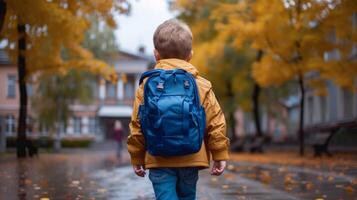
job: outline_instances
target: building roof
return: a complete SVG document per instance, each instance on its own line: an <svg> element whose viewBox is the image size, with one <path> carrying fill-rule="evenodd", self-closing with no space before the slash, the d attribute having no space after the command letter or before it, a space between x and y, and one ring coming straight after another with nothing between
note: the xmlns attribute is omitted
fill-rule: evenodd
<svg viewBox="0 0 357 200"><path fill-rule="evenodd" d="M142 53L137 53L137 54L126 51L120 50L120 51L108 54L107 55L105 59L109 64L113 65L118 73L133 73L135 74L142 73L155 64L155 61L153 56L148 56Z"/></svg>
<svg viewBox="0 0 357 200"><path fill-rule="evenodd" d="M133 110L131 106L123 105L117 105L113 106L105 105L99 108L98 115L100 117L131 117Z"/></svg>
<svg viewBox="0 0 357 200"><path fill-rule="evenodd" d="M111 61L117 60L121 62L128 62L132 64L133 65L139 65L135 62L147 63L145 65L145 68L149 67L151 65L155 62L153 56L150 56L138 53L138 54L133 53L126 51L120 50L119 52L108 54L107 57L106 61L109 62L113 62ZM10 59L7 52L4 49L0 49L0 65L9 65L13 64ZM129 66L129 68L132 68L132 66Z"/></svg>
<svg viewBox="0 0 357 200"><path fill-rule="evenodd" d="M120 50L117 52L111 53L106 56L111 59L129 60L140 60L150 62L154 61L154 58L155 57L140 53L133 53L128 51Z"/></svg>

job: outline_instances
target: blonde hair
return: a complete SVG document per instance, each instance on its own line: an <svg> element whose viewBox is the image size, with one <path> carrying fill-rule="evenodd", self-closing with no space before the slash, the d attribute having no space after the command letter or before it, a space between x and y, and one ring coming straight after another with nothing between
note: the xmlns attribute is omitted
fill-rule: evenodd
<svg viewBox="0 0 357 200"><path fill-rule="evenodd" d="M153 41L154 39L154 46L160 55L161 58L164 59L171 58L186 59L189 57L192 50L192 33L188 25L176 19L170 19L159 25L154 34Z"/></svg>

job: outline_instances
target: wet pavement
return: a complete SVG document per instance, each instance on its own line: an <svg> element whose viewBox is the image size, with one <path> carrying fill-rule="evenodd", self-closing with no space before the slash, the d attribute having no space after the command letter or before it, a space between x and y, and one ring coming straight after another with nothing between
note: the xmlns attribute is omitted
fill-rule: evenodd
<svg viewBox="0 0 357 200"><path fill-rule="evenodd" d="M288 166L269 164L262 164L242 162L237 163L233 162L223 177L220 177L220 182L226 185L226 189L222 194L230 196L241 196L241 198L224 198L227 199L314 199L318 200L327 199L335 200L342 199L357 199L355 192L357 188L356 175L354 170L346 172L322 169L316 169L304 167ZM247 183L252 183L250 187ZM260 186L262 190L257 190Z"/></svg>
<svg viewBox="0 0 357 200"><path fill-rule="evenodd" d="M45 153L36 158L17 160L13 154L0 155L0 200L25 199L65 199L123 199L127 200L154 199L151 184L147 177L143 178L135 176L128 164L128 155L123 156L122 162L117 162L114 150L116 146L106 145L107 149L73 150L66 150L62 153L58 154ZM266 199L281 200L309 199L318 200L326 199L337 200L357 200L357 167L335 165L331 167L327 166L320 167L295 166L272 164L262 164L251 162L230 162L224 175L217 177L210 176L208 170L201 170L198 186L198 199L209 200L228 199L262 200Z"/></svg>

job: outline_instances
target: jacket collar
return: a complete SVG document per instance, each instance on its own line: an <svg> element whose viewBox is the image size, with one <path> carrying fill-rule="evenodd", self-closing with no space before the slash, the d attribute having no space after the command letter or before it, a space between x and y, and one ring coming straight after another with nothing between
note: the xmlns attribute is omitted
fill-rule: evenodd
<svg viewBox="0 0 357 200"><path fill-rule="evenodd" d="M186 61L178 59L161 59L163 60L159 60L155 66L156 69L163 69L167 70L174 69L182 69L190 73L194 76L198 76L198 71L193 65Z"/></svg>

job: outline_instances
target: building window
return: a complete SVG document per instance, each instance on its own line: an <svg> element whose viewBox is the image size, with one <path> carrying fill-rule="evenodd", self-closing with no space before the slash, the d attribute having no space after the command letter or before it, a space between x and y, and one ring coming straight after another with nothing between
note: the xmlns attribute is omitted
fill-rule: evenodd
<svg viewBox="0 0 357 200"><path fill-rule="evenodd" d="M116 89L115 85L107 81L106 84L106 89L107 97L111 98L115 98L116 96Z"/></svg>
<svg viewBox="0 0 357 200"><path fill-rule="evenodd" d="M8 75L7 86L7 97L10 98L15 98L16 92L16 76L14 75Z"/></svg>
<svg viewBox="0 0 357 200"><path fill-rule="evenodd" d="M89 133L94 134L96 133L96 124L97 126L96 122L96 118L94 117L90 117L89 120L89 126L88 124Z"/></svg>
<svg viewBox="0 0 357 200"><path fill-rule="evenodd" d="M6 115L5 126L5 130L7 135L12 135L15 131L15 119L14 115L8 115L7 117Z"/></svg>
<svg viewBox="0 0 357 200"><path fill-rule="evenodd" d="M27 95L30 97L32 97L34 93L33 88L34 87L30 84L28 84L26 85L27 89Z"/></svg>
<svg viewBox="0 0 357 200"><path fill-rule="evenodd" d="M129 81L126 84L125 82L124 91L124 98L127 99L133 99L134 97L134 93L135 91L133 82Z"/></svg>
<svg viewBox="0 0 357 200"><path fill-rule="evenodd" d="M74 117L73 119L74 133L76 134L80 134L82 130L80 129L82 128L81 124L82 126L81 122L81 118L79 117Z"/></svg>
<svg viewBox="0 0 357 200"><path fill-rule="evenodd" d="M39 127L41 135L43 136L47 136L48 134L48 126L46 124L42 123L41 123Z"/></svg>
<svg viewBox="0 0 357 200"><path fill-rule="evenodd" d="M66 129L65 123L61 122L59 122L59 133L61 134L65 133Z"/></svg>
<svg viewBox="0 0 357 200"><path fill-rule="evenodd" d="M342 92L342 98L343 116L344 119L349 119L353 117L353 94L350 90L346 89L343 89Z"/></svg>

